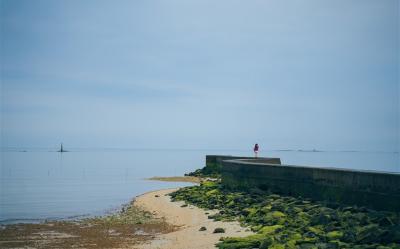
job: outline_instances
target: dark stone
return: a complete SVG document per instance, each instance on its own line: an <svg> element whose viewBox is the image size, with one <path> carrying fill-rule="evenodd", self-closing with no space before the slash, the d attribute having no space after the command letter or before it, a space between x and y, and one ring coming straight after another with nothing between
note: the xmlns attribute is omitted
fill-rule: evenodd
<svg viewBox="0 0 400 249"><path fill-rule="evenodd" d="M201 231L206 231L207 229L207 228L203 226L198 230Z"/></svg>
<svg viewBox="0 0 400 249"><path fill-rule="evenodd" d="M221 228L215 228L213 232L214 233L225 233L225 229Z"/></svg>

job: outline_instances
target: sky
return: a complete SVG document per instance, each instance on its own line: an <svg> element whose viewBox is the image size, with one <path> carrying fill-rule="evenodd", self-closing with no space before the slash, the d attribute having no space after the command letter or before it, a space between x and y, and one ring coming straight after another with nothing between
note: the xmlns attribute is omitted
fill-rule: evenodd
<svg viewBox="0 0 400 249"><path fill-rule="evenodd" d="M68 147L223 149L251 149L254 143L260 143L260 150L281 149L360 150L399 151L400 130L399 79L399 0L351 0L320 1L256 0L225 0L217 1L205 0L81 1L75 0L43 1L1 0L0 56L1 66L1 147L55 147L61 142Z"/></svg>

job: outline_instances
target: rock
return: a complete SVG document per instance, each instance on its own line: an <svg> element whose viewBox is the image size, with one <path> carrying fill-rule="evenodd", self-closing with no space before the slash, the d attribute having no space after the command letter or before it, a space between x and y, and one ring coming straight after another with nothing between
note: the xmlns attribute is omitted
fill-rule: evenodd
<svg viewBox="0 0 400 249"><path fill-rule="evenodd" d="M391 226L390 229L384 232L381 237L381 241L384 243L397 243L400 245L400 225L395 225L397 226ZM400 246L398 247L400 248Z"/></svg>
<svg viewBox="0 0 400 249"><path fill-rule="evenodd" d="M225 229L221 228L215 228L213 232L214 233L225 233Z"/></svg>
<svg viewBox="0 0 400 249"><path fill-rule="evenodd" d="M353 212L357 210L355 208L351 206L346 206L348 207L343 207L342 210L344 212L348 211Z"/></svg>
<svg viewBox="0 0 400 249"><path fill-rule="evenodd" d="M356 241L359 243L370 243L375 241L385 232L381 230L377 224L372 224L367 226L366 226L359 229L357 234L356 235Z"/></svg>
<svg viewBox="0 0 400 249"><path fill-rule="evenodd" d="M206 227L202 226L199 230L200 231L206 231L207 230Z"/></svg>
<svg viewBox="0 0 400 249"><path fill-rule="evenodd" d="M269 234L273 233L278 229L284 227L281 225L275 225L271 226L265 226L259 229L258 231L263 234Z"/></svg>
<svg viewBox="0 0 400 249"><path fill-rule="evenodd" d="M313 216L311 219L311 224L314 225L326 225L330 222L331 218L329 215L323 214L319 214L321 215Z"/></svg>
<svg viewBox="0 0 400 249"><path fill-rule="evenodd" d="M298 248L303 249L315 249L316 247L315 248L315 243L314 243L304 242L306 243L302 243L298 245Z"/></svg>
<svg viewBox="0 0 400 249"><path fill-rule="evenodd" d="M174 201L184 201L188 204L209 210L213 209L220 210L216 215L212 212L206 214L212 219L225 221L230 220L236 220L252 229L256 234L243 238L225 238L217 245L219 249L267 248L280 249L304 249L308 248L329 249L345 248L364 249L382 249L391 248L400 249L400 213L373 210L356 207L333 205L306 199L275 195L268 193L256 193L257 191L250 193L238 190L226 189L219 183L205 183L198 186L183 188L170 195Z"/></svg>
<svg viewBox="0 0 400 249"><path fill-rule="evenodd" d="M159 195L155 195L155 197L159 197Z"/></svg>
<svg viewBox="0 0 400 249"><path fill-rule="evenodd" d="M384 218L380 218L378 222L380 226L389 226L394 225L393 221L388 217L382 217Z"/></svg>
<svg viewBox="0 0 400 249"><path fill-rule="evenodd" d="M346 231L343 236L341 240L345 242L349 242L352 243L356 241L356 237L354 232L352 231Z"/></svg>
<svg viewBox="0 0 400 249"><path fill-rule="evenodd" d="M273 242L273 239L270 237L268 237L262 241L259 247L259 249L268 249Z"/></svg>
<svg viewBox="0 0 400 249"><path fill-rule="evenodd" d="M343 236L343 232L339 231L331 231L332 232L328 232L326 235L329 240L333 240L342 238Z"/></svg>
<svg viewBox="0 0 400 249"><path fill-rule="evenodd" d="M339 249L339 246L337 242L330 242L328 243L317 243L316 246L318 249Z"/></svg>

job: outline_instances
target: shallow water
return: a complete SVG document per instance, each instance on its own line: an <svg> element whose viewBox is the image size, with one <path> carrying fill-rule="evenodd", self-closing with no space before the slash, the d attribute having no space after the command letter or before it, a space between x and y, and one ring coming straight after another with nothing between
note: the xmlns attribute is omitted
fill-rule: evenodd
<svg viewBox="0 0 400 249"><path fill-rule="evenodd" d="M215 151L193 150L75 150L65 153L50 152L46 150L39 150L23 152L9 150L1 152L0 191L0 223L35 222L45 219L59 219L100 215L119 208L130 201L134 197L145 192L158 189L186 186L191 184L151 181L142 179L154 176L169 176L182 175L205 165L205 154L217 154L251 156L251 152L245 151ZM259 156L270 156L281 157L282 163L289 164L338 167L347 168L400 172L399 153L380 152L310 152L288 151L263 151Z"/></svg>

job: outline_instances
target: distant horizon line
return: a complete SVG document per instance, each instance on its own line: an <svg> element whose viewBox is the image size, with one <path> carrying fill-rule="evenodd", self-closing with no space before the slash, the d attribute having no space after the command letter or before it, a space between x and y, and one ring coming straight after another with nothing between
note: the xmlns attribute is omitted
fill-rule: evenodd
<svg viewBox="0 0 400 249"><path fill-rule="evenodd" d="M126 151L141 151L139 150L146 151L158 151L162 150L167 151L178 151L176 150L183 151L239 151L243 152L248 151L252 151L252 149L242 149L222 148L216 149L194 148L161 148L163 147L155 148L146 148L118 147L67 147L69 152L72 152L82 150L103 150ZM273 149L263 150L265 151L298 152L312 152L316 153L321 152L337 152L360 153L364 152L381 153L399 153L399 151L374 150L354 150L350 149L340 150L325 150L313 148L314 149L306 149L302 148L294 149L278 149ZM57 150L58 147L26 147L4 146L0 146L0 151L4 151L9 150L23 152L28 152L28 150L49 150L50 153L53 150Z"/></svg>

